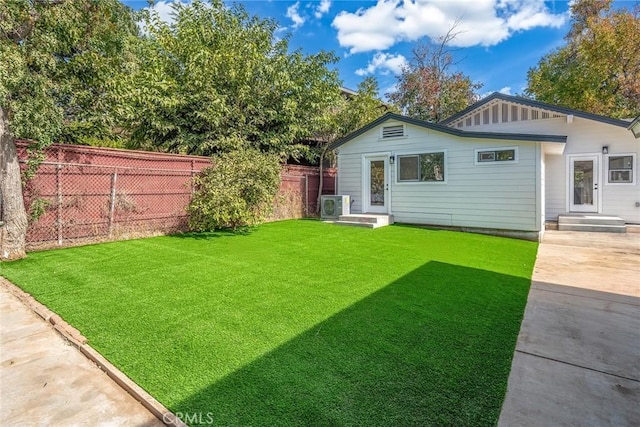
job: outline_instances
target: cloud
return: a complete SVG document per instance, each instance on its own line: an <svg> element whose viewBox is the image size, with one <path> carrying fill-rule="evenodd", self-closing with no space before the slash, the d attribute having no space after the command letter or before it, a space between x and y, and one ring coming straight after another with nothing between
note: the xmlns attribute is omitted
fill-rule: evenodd
<svg viewBox="0 0 640 427"><path fill-rule="evenodd" d="M402 55L399 54L395 55L379 52L377 52L368 64L366 68L362 68L355 71L355 74L362 76L373 74L377 71L384 75L391 73L397 75L401 73L403 69L407 64L406 58Z"/></svg>
<svg viewBox="0 0 640 427"><path fill-rule="evenodd" d="M179 4L189 3L188 2L177 0L160 0L152 6L145 8L156 12L161 20L171 25L175 20L174 11L173 7L174 3Z"/></svg>
<svg viewBox="0 0 640 427"><path fill-rule="evenodd" d="M321 0L320 3L315 10L314 16L318 19L319 19L328 12L331 6L332 2L331 0Z"/></svg>
<svg viewBox="0 0 640 427"><path fill-rule="evenodd" d="M286 17L290 18L293 22L292 29L296 29L302 26L306 22L306 18L300 15L298 11L300 5L299 1L287 8Z"/></svg>
<svg viewBox="0 0 640 427"><path fill-rule="evenodd" d="M505 95L511 95L511 88L510 86L506 86L502 88L498 91L498 92Z"/></svg>
<svg viewBox="0 0 640 427"><path fill-rule="evenodd" d="M414 41L425 36L435 40L444 35L458 22L454 31L458 34L450 44L457 47L484 46L492 46L506 39L516 32L528 30L535 27L558 27L564 24L568 15L551 13L543 0L483 0L463 1L441 0L379 0L374 6L359 9L353 13L342 11L334 19L332 26L338 30L338 40L341 46L349 49L350 54L375 50L385 50L402 41Z"/></svg>

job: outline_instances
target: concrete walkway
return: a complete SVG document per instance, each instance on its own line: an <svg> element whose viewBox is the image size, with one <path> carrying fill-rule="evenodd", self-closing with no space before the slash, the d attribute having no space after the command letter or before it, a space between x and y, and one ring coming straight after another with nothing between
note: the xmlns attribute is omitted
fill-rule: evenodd
<svg viewBox="0 0 640 427"><path fill-rule="evenodd" d="M141 427L164 426L161 422L87 358L76 347L71 345L56 332L51 325L30 310L4 286L0 287L0 426L132 426Z"/></svg>
<svg viewBox="0 0 640 427"><path fill-rule="evenodd" d="M499 426L640 426L640 234L579 233L573 232L547 231L539 249L527 305L516 348L508 384L508 390L499 421Z"/></svg>

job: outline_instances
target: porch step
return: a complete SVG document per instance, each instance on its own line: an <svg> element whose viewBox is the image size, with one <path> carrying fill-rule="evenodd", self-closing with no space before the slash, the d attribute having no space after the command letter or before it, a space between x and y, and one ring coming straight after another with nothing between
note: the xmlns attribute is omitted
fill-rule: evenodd
<svg viewBox="0 0 640 427"><path fill-rule="evenodd" d="M356 226L370 228L377 228L393 224L393 216L387 215L363 214L351 214L349 215L341 215L335 223L341 225Z"/></svg>
<svg viewBox="0 0 640 427"><path fill-rule="evenodd" d="M603 232L616 233L626 233L626 226L624 221L622 218L611 216L588 214L583 215L558 215L558 230L563 231Z"/></svg>

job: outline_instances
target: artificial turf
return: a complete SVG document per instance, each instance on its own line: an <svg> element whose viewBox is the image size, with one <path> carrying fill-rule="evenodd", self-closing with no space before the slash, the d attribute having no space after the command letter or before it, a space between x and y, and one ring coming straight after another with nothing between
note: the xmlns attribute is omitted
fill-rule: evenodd
<svg viewBox="0 0 640 427"><path fill-rule="evenodd" d="M20 286L81 331L92 346L165 405L193 424L236 425L495 425L504 396L512 356L524 309L537 247L535 243L504 238L394 225L376 230L336 226L308 219L265 224L244 234L227 232L177 235L32 253L25 260L0 264L0 274Z"/></svg>

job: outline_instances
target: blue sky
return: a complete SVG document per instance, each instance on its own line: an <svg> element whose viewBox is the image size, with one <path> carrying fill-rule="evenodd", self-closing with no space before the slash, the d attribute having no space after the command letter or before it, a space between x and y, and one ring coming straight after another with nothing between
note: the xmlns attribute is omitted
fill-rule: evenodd
<svg viewBox="0 0 640 427"><path fill-rule="evenodd" d="M483 94L499 91L509 94L521 94L526 84L527 69L536 65L543 55L564 44L564 37L569 27L569 3L565 1L519 0L412 0L348 1L320 0L314 1L253 0L241 2L250 14L275 19L280 25L279 34L290 33L290 46L292 50L300 48L310 54L322 50L334 51L340 59L336 66L345 87L355 89L364 76L373 75L378 79L382 95L392 89L404 61L409 61L417 41L433 40L445 34L455 21L459 22L456 29L459 34L454 40L455 57L458 62L455 68L483 85L479 92ZM171 1L160 0L155 7L162 16L168 16ZM137 9L148 6L146 1L124 0L125 4Z"/></svg>

